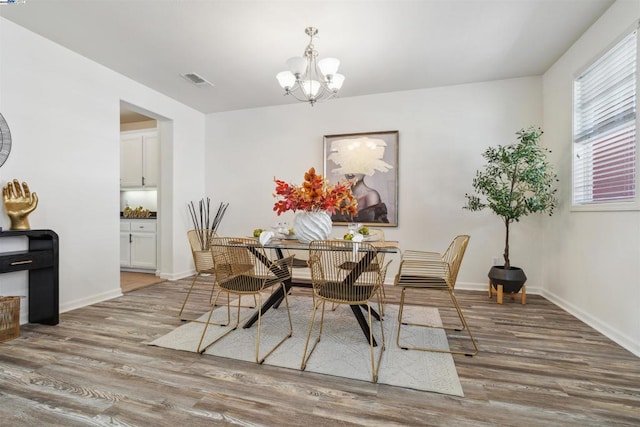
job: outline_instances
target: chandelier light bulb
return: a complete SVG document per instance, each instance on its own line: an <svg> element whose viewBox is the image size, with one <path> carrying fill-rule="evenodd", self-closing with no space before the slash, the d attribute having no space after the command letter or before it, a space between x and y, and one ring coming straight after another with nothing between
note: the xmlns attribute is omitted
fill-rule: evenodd
<svg viewBox="0 0 640 427"><path fill-rule="evenodd" d="M335 58L324 58L318 62L318 67L323 75L328 76L332 76L337 73L339 67L340 61Z"/></svg>
<svg viewBox="0 0 640 427"><path fill-rule="evenodd" d="M296 81L296 79L293 73L289 71L284 71L277 74L276 77L279 83L282 88L288 91L289 90L295 85Z"/></svg>
<svg viewBox="0 0 640 427"><path fill-rule="evenodd" d="M300 101L309 103L313 106L317 102L325 101L337 95L343 84L345 77L337 72L341 62L335 58L325 58L317 61L318 53L313 46L313 39L318 33L317 28L309 27L304 30L310 38L309 42L305 49L302 57L291 57L285 62L289 71L282 71L276 75L279 84L285 91L285 95L290 95Z"/></svg>
<svg viewBox="0 0 640 427"><path fill-rule="evenodd" d="M306 80L301 83L301 87L305 95L306 96L310 98L315 98L318 94L321 88L321 83L315 80Z"/></svg>
<svg viewBox="0 0 640 427"><path fill-rule="evenodd" d="M304 77L307 70L308 60L302 57L293 57L286 60L286 64L290 71L292 73L298 78Z"/></svg>
<svg viewBox="0 0 640 427"><path fill-rule="evenodd" d="M341 74L337 73L332 76L331 82L330 80L327 84L328 88L335 93L337 93L341 88L343 84L345 77Z"/></svg>

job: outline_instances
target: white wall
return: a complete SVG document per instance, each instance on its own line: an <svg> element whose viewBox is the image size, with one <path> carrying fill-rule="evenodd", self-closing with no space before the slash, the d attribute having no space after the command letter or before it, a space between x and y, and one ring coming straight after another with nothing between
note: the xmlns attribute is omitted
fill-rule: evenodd
<svg viewBox="0 0 640 427"><path fill-rule="evenodd" d="M301 104L222 113L205 116L14 24L0 17L0 109L11 127L14 144L9 160L0 169L0 185L14 178L27 181L40 198L39 208L30 216L32 228L51 228L60 234L60 298L62 311L118 295L119 111L121 100L155 113L162 136L162 176L158 202L161 239L160 274L167 278L183 277L193 270L185 234L190 225L185 205L208 194L215 203L225 200L231 203L220 230L223 234L249 234L253 229L293 218L289 213L278 219L273 212L273 176L298 183L310 165L322 170L322 135L388 130L400 130L399 227L386 229L388 238L399 240L403 248L444 249L455 234L467 233L473 236L459 278L461 287L484 289L488 268L502 252L503 227L489 212L471 213L461 209L476 169L482 166L481 152L489 145L513 142L515 130L525 126L544 124L544 143L553 149L561 181L561 205L555 217L532 216L515 225L512 240L512 260L527 271L529 291L544 288L545 295L640 355L640 262L640 214L636 212L570 212L571 81L574 73L640 17L640 3L619 0L544 76L395 93L336 100L311 107ZM12 273L1 277L0 293L18 283L25 288L25 275ZM8 217L0 214L0 227L9 228ZM540 229L545 229L544 240L538 239Z"/></svg>
<svg viewBox="0 0 640 427"><path fill-rule="evenodd" d="M615 212L587 212L571 211L572 86L575 75L616 40L640 18L640 1L618 1L544 74L543 81L544 126L547 133L545 140L554 153L554 160L558 165L561 185L559 193L561 204L555 216L546 225L544 253L544 295L638 355L640 350L640 211Z"/></svg>
<svg viewBox="0 0 640 427"><path fill-rule="evenodd" d="M206 176L206 192L215 201L229 201L230 205L220 228L220 234L247 235L255 228L266 228L279 221L293 222L290 212L278 218L273 211L274 176L300 185L305 171L312 166L323 171L323 135L392 130L399 130L399 227L385 229L387 239L400 240L402 248L444 250L456 234L471 234L471 240L459 277L459 286L486 290L486 276L494 257L502 256L504 233L502 223L489 212L474 213L462 209L476 170L484 164L481 154L487 146L515 142L515 132L522 127L541 124L541 78L526 78L333 100L313 107L300 103L292 105L212 114L207 117ZM527 236L537 233L540 218L533 216L513 226L512 261L528 271L531 289L541 285L540 242ZM334 235L343 235L342 228L334 228ZM398 265L397 261L391 265L393 277Z"/></svg>
<svg viewBox="0 0 640 427"><path fill-rule="evenodd" d="M9 158L0 170L0 185L14 178L27 182L40 198L39 206L29 217L32 229L53 229L60 237L60 305L62 311L119 295L119 112L121 99L167 119L158 126L163 130L161 191L159 195L162 251L160 272L162 276L171 278L192 271L191 258L185 236L187 227L186 201L201 197L204 188L203 177L204 164L200 155L204 149L204 115L16 25L0 17L0 109L11 129L13 145ZM0 226L9 229L8 217L3 213L0 217ZM2 275L2 286L6 284L14 276ZM26 286L24 275L18 279ZM174 177L173 170L183 171Z"/></svg>

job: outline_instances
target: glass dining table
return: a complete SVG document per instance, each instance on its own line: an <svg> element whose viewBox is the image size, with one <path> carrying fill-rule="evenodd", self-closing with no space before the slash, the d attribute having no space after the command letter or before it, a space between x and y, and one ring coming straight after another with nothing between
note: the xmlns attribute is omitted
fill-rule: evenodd
<svg viewBox="0 0 640 427"><path fill-rule="evenodd" d="M281 259L285 257L285 251L293 250L300 251L309 250L309 244L290 239L273 239L263 245L266 248L273 249L277 257ZM379 253L395 253L399 252L399 243L395 241L381 240L383 241L368 241L367 243L376 248ZM262 315L272 307L277 308L284 298L284 292L283 287L278 287L262 305ZM370 336L370 329L362 310L364 308L366 311L366 306L363 307L351 305L351 309L360 327L368 341ZM257 311L244 323L243 328L249 328L258 320L258 313ZM288 293L295 283L291 278L284 280L284 288ZM378 345L373 337L373 346ZM380 320L379 314L375 314L376 319Z"/></svg>

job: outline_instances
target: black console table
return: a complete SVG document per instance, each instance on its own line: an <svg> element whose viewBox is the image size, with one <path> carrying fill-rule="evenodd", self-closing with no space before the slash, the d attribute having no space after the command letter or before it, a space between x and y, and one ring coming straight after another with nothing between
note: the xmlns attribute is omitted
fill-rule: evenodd
<svg viewBox="0 0 640 427"><path fill-rule="evenodd" d="M29 323L37 323L51 325L59 324L59 254L58 235L52 230L11 231L0 231L0 239L8 237L24 237L28 239L28 250L5 252L1 250L2 246L0 241L0 273L28 270L29 278L28 292L29 308L29 313L28 317Z"/></svg>

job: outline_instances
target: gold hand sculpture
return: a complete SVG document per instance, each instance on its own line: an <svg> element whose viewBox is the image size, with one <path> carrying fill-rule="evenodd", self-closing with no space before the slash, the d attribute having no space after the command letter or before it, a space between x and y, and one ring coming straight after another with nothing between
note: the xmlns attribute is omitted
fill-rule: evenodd
<svg viewBox="0 0 640 427"><path fill-rule="evenodd" d="M10 230L29 230L30 226L27 216L36 209L38 201L37 193L31 193L26 182L22 182L22 189L18 180L15 179L2 188L2 192L5 210L10 219Z"/></svg>

